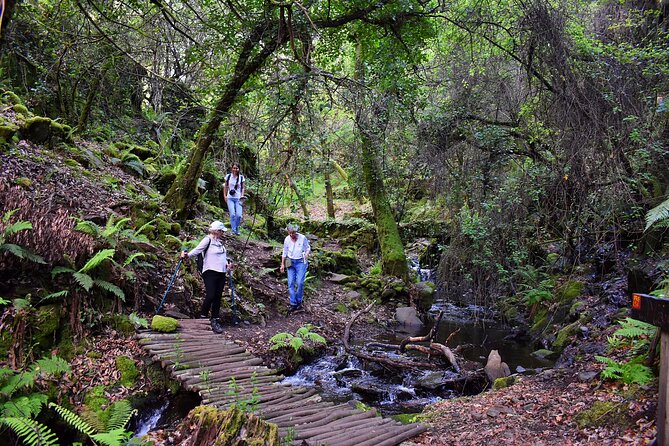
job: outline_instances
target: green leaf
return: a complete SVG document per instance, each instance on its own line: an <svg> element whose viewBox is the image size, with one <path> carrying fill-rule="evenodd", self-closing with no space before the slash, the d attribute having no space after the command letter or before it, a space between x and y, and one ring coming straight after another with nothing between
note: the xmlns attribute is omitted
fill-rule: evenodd
<svg viewBox="0 0 669 446"><path fill-rule="evenodd" d="M20 209L16 208L18 209L15 209L5 212L2 219L3 223L6 223L11 218L13 214L17 212Z"/></svg>
<svg viewBox="0 0 669 446"><path fill-rule="evenodd" d="M125 430L121 428L117 429L114 429L107 432L96 434L90 436L92 440L96 441L108 446L122 446L123 442L127 435Z"/></svg>
<svg viewBox="0 0 669 446"><path fill-rule="evenodd" d="M55 403L49 403L49 407L54 409L70 426L89 436L93 436L94 432L90 425L84 421L81 417L75 413Z"/></svg>
<svg viewBox="0 0 669 446"><path fill-rule="evenodd" d="M93 280L89 275L78 272L74 272L73 276L78 284L87 291L89 291L92 287L94 282Z"/></svg>
<svg viewBox="0 0 669 446"><path fill-rule="evenodd" d="M83 273L91 270L95 268L108 259L113 258L114 252L115 254L115 249L103 249L95 254L79 271L79 272Z"/></svg>
<svg viewBox="0 0 669 446"><path fill-rule="evenodd" d="M103 289L110 292L116 296L124 302L125 302L125 295L122 289L115 285L109 282L99 279L95 279L94 284Z"/></svg>
<svg viewBox="0 0 669 446"><path fill-rule="evenodd" d="M110 409L110 414L109 419L107 423L107 430L110 431L117 429L123 429L127 424L135 411L127 400L119 400L112 405Z"/></svg>
<svg viewBox="0 0 669 446"><path fill-rule="evenodd" d="M90 235L97 238L100 234L100 227L96 224L90 221L84 220L80 220L77 224L74 229L80 232Z"/></svg>
<svg viewBox="0 0 669 446"><path fill-rule="evenodd" d="M31 223L27 221L19 221L7 226L4 230L4 234L8 237L14 234L26 230L30 230L34 228Z"/></svg>
<svg viewBox="0 0 669 446"><path fill-rule="evenodd" d="M28 417L32 418L38 415L43 407L48 401L48 396L41 394L36 393L26 396L21 396L10 400L1 405L2 411L2 416L7 417Z"/></svg>
<svg viewBox="0 0 669 446"><path fill-rule="evenodd" d="M67 297L69 294L69 290L63 290L61 291L49 294L41 298L41 302L43 302L48 301L52 299L56 299L64 297Z"/></svg>
<svg viewBox="0 0 669 446"><path fill-rule="evenodd" d="M298 337L294 337L290 340L290 344L296 353L304 346L304 341L302 338Z"/></svg>
<svg viewBox="0 0 669 446"><path fill-rule="evenodd" d="M131 262L137 258L141 258L145 257L145 254L143 253L134 253L127 258L123 264L124 267L128 266Z"/></svg>
<svg viewBox="0 0 669 446"><path fill-rule="evenodd" d="M646 215L646 225L645 230L647 230L656 223L669 219L669 198L654 208L649 211Z"/></svg>
<svg viewBox="0 0 669 446"><path fill-rule="evenodd" d="M67 267L60 266L56 266L52 269L51 274L52 278L59 274L66 273L73 273L77 272L74 269Z"/></svg>
<svg viewBox="0 0 669 446"><path fill-rule="evenodd" d="M147 319L139 317L136 313L132 312L129 316L130 321L135 327L148 328L148 323Z"/></svg>
<svg viewBox="0 0 669 446"><path fill-rule="evenodd" d="M5 418L0 418L0 424L4 424L14 431L22 440L28 446L58 446L58 440L54 433L49 428L34 420L23 417L7 417Z"/></svg>

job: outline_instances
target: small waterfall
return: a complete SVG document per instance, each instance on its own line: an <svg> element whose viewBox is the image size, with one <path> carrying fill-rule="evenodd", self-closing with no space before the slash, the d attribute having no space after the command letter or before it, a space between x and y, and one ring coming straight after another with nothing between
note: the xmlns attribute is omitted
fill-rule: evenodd
<svg viewBox="0 0 669 446"><path fill-rule="evenodd" d="M414 271L420 282L424 282L428 281L433 282L434 280L434 270L427 268L422 268L418 260L410 257L409 262L410 268Z"/></svg>
<svg viewBox="0 0 669 446"><path fill-rule="evenodd" d="M141 437L145 435L157 426L160 419L165 411L169 407L169 402L165 401L160 407L149 410L148 412L141 416L137 422L135 437Z"/></svg>

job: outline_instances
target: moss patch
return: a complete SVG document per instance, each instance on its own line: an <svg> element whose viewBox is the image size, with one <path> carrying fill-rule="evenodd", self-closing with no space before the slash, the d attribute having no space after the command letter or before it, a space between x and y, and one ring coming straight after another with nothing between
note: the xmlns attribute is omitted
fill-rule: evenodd
<svg viewBox="0 0 669 446"><path fill-rule="evenodd" d="M515 377L513 376L508 376L506 377L496 378L493 384L493 390L497 390L505 388L510 386L514 384L515 382Z"/></svg>
<svg viewBox="0 0 669 446"><path fill-rule="evenodd" d="M140 374L136 364L132 359L126 356L118 356L115 360L115 364L121 375L119 382L121 385L129 388L134 386Z"/></svg>
<svg viewBox="0 0 669 446"><path fill-rule="evenodd" d="M593 427L610 426L615 428L624 429L632 425L632 421L624 407L620 404L612 402L596 401L590 408L576 414L574 420L580 428Z"/></svg>
<svg viewBox="0 0 669 446"><path fill-rule="evenodd" d="M176 319L163 316L157 315L153 317L151 324L151 328L156 331L168 333L175 332L180 324Z"/></svg>

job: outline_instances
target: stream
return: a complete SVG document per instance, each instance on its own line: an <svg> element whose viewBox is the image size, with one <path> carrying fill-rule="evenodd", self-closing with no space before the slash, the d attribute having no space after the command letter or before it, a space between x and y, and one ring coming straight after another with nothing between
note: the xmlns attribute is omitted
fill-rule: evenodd
<svg viewBox="0 0 669 446"><path fill-rule="evenodd" d="M301 366L294 375L287 377L282 383L317 388L324 399L335 402L344 402L352 399L361 401L378 409L384 414L409 413L419 412L427 405L442 399L477 393L484 389L468 388L457 391L442 385L445 381L456 378L457 374L450 370L427 370L388 374L382 366L364 364L356 357L346 354L342 347L334 352L324 356L312 363ZM443 310L444 314L435 338L436 342L444 342L453 331L460 330L448 343L452 347L463 344L470 345L462 355L464 359L485 365L490 350L496 349L513 373L529 374L553 365L551 361L541 360L532 356L533 346L513 341L509 328L498 325L492 318L493 314L480 307L462 308L439 303L429 312L433 317ZM398 345L406 336L421 336L429 333L432 323L417 330L408 332L397 329L369 339L359 339L351 344L359 349L371 342L375 342ZM389 359L399 354L382 350Z"/></svg>

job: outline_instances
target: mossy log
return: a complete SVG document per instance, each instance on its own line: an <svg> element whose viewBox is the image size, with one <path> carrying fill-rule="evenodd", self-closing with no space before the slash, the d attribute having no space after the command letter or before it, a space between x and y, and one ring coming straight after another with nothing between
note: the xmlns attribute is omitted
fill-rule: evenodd
<svg viewBox="0 0 669 446"><path fill-rule="evenodd" d="M278 427L274 424L268 423L253 415L244 412L234 407L225 411L221 411L209 406L199 406L192 410L182 424L179 430L183 431L182 442L183 446L210 445L217 444L235 446L249 445L266 446L280 446Z"/></svg>

